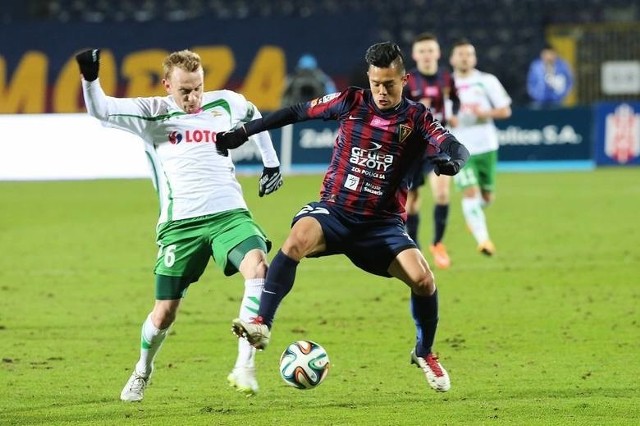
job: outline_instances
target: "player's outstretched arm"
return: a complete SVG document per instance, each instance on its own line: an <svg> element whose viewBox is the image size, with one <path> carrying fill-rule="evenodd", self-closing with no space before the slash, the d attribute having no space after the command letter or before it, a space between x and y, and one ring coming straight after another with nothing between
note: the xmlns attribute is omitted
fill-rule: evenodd
<svg viewBox="0 0 640 426"><path fill-rule="evenodd" d="M282 127L300 120L297 108L301 108L302 103L291 107L287 107L273 112L263 117L253 120L238 128L229 131L218 133L216 137L216 148L221 155L228 156L228 150L237 148L245 143L249 137L266 130Z"/></svg>
<svg viewBox="0 0 640 426"><path fill-rule="evenodd" d="M100 57L100 49L87 49L76 54L75 58L83 78L82 84L83 94L87 111L92 116L101 120L105 120L108 115L108 111L109 107L107 98L98 81Z"/></svg>

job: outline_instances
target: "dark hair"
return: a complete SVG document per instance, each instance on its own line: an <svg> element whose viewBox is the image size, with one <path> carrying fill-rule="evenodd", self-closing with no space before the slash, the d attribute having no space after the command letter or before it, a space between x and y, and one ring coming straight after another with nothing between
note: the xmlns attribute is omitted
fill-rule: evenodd
<svg viewBox="0 0 640 426"><path fill-rule="evenodd" d="M473 45L469 39L465 38L460 38L454 42L452 46L452 50L457 47L466 45L470 45L473 46Z"/></svg>
<svg viewBox="0 0 640 426"><path fill-rule="evenodd" d="M423 32L415 37L413 41L414 44L419 42L426 41L433 41L438 42L437 38L435 34L430 32Z"/></svg>
<svg viewBox="0 0 640 426"><path fill-rule="evenodd" d="M388 68L394 65L400 69L404 69L404 58L400 48L397 44L388 41L388 42L377 43L369 47L366 52L365 57L366 62L371 66L374 66L382 68Z"/></svg>

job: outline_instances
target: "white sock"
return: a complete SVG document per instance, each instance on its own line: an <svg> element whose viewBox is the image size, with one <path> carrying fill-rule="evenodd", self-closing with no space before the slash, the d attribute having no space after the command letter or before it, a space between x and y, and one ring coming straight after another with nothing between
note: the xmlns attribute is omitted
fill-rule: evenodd
<svg viewBox="0 0 640 426"><path fill-rule="evenodd" d="M245 289L239 312L239 318L245 321L249 321L257 316L260 299L265 280L262 277L257 279L249 279L245 281ZM256 349L252 347L246 339L238 339L238 356L234 367L254 367Z"/></svg>
<svg viewBox="0 0 640 426"><path fill-rule="evenodd" d="M482 208L481 199L480 195L473 198L464 197L462 200L462 207L465 220L478 244L482 243L489 239L488 229L486 222L486 218Z"/></svg>
<svg viewBox="0 0 640 426"><path fill-rule="evenodd" d="M161 330L155 327L151 319L151 314L149 314L142 326L141 335L141 345L140 358L136 365L135 369L138 374L144 377L149 377L153 369L153 362L167 334L169 327L165 329Z"/></svg>

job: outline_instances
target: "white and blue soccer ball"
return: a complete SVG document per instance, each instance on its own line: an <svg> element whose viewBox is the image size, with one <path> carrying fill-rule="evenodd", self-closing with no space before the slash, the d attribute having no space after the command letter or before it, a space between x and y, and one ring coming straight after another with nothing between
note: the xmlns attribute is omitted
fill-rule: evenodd
<svg viewBox="0 0 640 426"><path fill-rule="evenodd" d="M316 388L326 377L330 367L330 361L326 350L320 345L312 341L305 340L301 340L292 343L285 349L280 358L280 374L284 381L289 385L301 390Z"/></svg>

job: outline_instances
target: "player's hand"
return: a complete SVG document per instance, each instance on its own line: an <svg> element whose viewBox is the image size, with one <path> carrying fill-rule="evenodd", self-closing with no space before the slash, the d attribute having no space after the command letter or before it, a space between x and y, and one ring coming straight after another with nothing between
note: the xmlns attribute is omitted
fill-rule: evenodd
<svg viewBox="0 0 640 426"><path fill-rule="evenodd" d="M80 71L82 75L86 81L92 81L96 80L98 76L99 68L100 49L89 49L76 54L75 58L79 66Z"/></svg>
<svg viewBox="0 0 640 426"><path fill-rule="evenodd" d="M435 157L431 160L434 165L434 172L437 176L444 175L452 176L456 174L460 171L462 164L460 160L452 160L449 155L445 153L441 153Z"/></svg>
<svg viewBox="0 0 640 426"><path fill-rule="evenodd" d="M264 167L262 174L259 181L259 196L262 197L265 195L268 195L274 192L282 186L283 180L281 172L279 167Z"/></svg>
<svg viewBox="0 0 640 426"><path fill-rule="evenodd" d="M216 148L219 154L224 156L228 156L228 150L237 148L243 144L248 140L248 137L244 126L237 128L238 129L217 133L216 138Z"/></svg>

